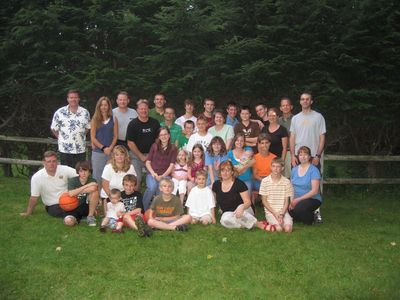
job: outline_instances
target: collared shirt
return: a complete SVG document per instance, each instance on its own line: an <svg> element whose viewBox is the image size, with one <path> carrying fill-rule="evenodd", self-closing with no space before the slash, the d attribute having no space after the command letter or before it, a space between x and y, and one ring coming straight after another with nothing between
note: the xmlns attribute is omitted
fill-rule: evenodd
<svg viewBox="0 0 400 300"><path fill-rule="evenodd" d="M151 117L155 119L160 123L165 121L163 113L161 114L157 112L156 108L153 108L149 110L149 117Z"/></svg>
<svg viewBox="0 0 400 300"><path fill-rule="evenodd" d="M283 116L279 117L279 124L283 126L287 129L287 130L289 134L291 123L291 122L293 115L291 115L286 119L284 119Z"/></svg>
<svg viewBox="0 0 400 300"><path fill-rule="evenodd" d="M59 198L61 194L67 191L68 185L68 179L72 178L77 176L76 170L67 166L62 165L58 165L54 176L49 175L45 169L43 168L38 171L32 176L31 181L31 197L41 197L43 203L47 206L55 205L59 203Z"/></svg>
<svg viewBox="0 0 400 300"><path fill-rule="evenodd" d="M88 111L79 105L76 113L71 112L68 105L57 110L54 115L51 125L51 129L58 132L58 148L61 153L73 154L77 154L84 153L86 149L86 133L90 128L90 115Z"/></svg>
<svg viewBox="0 0 400 300"><path fill-rule="evenodd" d="M226 124L231 126L233 127L237 126L235 125L238 124L239 121L238 120L236 117L232 119L229 115L226 118Z"/></svg>

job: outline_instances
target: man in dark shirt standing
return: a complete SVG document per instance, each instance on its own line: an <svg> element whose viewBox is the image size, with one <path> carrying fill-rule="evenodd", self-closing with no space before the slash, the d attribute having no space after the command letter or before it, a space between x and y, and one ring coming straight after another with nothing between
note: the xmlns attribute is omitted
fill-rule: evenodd
<svg viewBox="0 0 400 300"><path fill-rule="evenodd" d="M145 164L146 158L151 146L154 142L157 136L160 125L158 121L150 117L149 116L149 106L148 101L144 99L140 99L137 103L137 109L138 117L130 122L128 126L127 131L126 137L129 149L131 153L132 163L135 169L137 176L137 187L139 190L142 176L142 169Z"/></svg>

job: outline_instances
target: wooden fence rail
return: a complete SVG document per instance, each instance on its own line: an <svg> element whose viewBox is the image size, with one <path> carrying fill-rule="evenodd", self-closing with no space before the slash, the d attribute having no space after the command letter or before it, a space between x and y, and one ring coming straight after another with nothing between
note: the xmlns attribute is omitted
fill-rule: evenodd
<svg viewBox="0 0 400 300"><path fill-rule="evenodd" d="M323 184L362 184L400 184L400 178L329 178L323 177ZM388 162L392 161L396 162L400 162L400 156L384 156L350 155L342 155L326 154L324 157L324 162L329 161L375 161ZM32 143L57 145L57 140L52 138L43 138L21 137L13 137L0 135L0 141ZM8 158L0 157L0 164L13 164L33 166L41 166L43 162L35 160ZM87 142L87 148L91 143Z"/></svg>

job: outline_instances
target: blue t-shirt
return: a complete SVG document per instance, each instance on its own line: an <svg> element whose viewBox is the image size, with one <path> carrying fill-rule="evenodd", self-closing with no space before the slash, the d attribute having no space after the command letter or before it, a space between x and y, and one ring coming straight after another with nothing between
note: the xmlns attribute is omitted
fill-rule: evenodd
<svg viewBox="0 0 400 300"><path fill-rule="evenodd" d="M228 159L227 155L220 156L222 155L211 156L206 150L205 161L205 167L206 165L208 170L208 166L211 165L213 170L214 178L215 181L219 179L218 174L219 165L223 162L228 160ZM208 175L207 185L211 184L210 180L210 176Z"/></svg>
<svg viewBox="0 0 400 300"><path fill-rule="evenodd" d="M244 173L237 177L243 181L248 181L252 180L252 169L250 166ZM234 166L241 164L242 163L235 158L232 150L230 150L227 155L228 157L231 161ZM248 146L247 146L243 149L246 151L252 151L252 148ZM239 159L241 159L240 157Z"/></svg>
<svg viewBox="0 0 400 300"><path fill-rule="evenodd" d="M304 176L299 177L298 172L298 170L299 166L297 166L291 170L291 181L294 188L294 197L297 198L302 196L310 191L312 186L311 183L312 180L321 180L321 176L320 172L315 166L311 164ZM311 198L316 199L322 202L322 198L320 193L318 193Z"/></svg>

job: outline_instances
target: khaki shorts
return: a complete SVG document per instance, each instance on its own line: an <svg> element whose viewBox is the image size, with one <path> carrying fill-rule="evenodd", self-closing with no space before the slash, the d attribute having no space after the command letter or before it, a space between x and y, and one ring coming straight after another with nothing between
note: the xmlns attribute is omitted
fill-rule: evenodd
<svg viewBox="0 0 400 300"><path fill-rule="evenodd" d="M274 216L269 212L267 212L266 210L265 215L267 222L273 225L278 225L278 223ZM288 212L286 212L283 219L283 225L288 225L292 226L293 225L293 221L291 216L290 216Z"/></svg>

